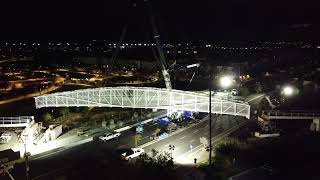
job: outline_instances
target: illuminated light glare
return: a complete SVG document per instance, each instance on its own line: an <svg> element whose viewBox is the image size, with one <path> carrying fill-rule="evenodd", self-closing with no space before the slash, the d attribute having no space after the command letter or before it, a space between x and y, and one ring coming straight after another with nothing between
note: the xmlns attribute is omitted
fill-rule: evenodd
<svg viewBox="0 0 320 180"><path fill-rule="evenodd" d="M225 88L230 86L232 83L232 81L230 77L224 76L226 77L222 77L220 80L220 85Z"/></svg>
<svg viewBox="0 0 320 180"><path fill-rule="evenodd" d="M293 88L288 86L283 89L283 93L288 96L292 95L293 93Z"/></svg>

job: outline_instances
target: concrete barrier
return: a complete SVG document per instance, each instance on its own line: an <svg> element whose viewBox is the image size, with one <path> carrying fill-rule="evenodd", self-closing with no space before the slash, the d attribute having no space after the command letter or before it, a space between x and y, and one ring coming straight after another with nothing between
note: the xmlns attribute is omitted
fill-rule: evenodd
<svg viewBox="0 0 320 180"><path fill-rule="evenodd" d="M148 119L141 122L136 123L132 125L127 126L114 130L116 132L120 132L130 129L139 125L148 123L162 117L166 116L166 114L162 114L164 115L156 116L158 117Z"/></svg>
<svg viewBox="0 0 320 180"><path fill-rule="evenodd" d="M276 133L262 134L258 132L256 132L255 131L254 136L260 138L275 137L279 137L280 135L280 133Z"/></svg>

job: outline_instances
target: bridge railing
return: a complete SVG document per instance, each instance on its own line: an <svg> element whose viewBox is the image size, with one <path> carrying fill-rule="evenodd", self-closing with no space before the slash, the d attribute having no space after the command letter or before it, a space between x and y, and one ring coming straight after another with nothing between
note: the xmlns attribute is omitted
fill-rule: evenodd
<svg viewBox="0 0 320 180"><path fill-rule="evenodd" d="M19 117L0 117L0 127L23 127L27 126L30 121L34 120L34 117L32 116L21 116Z"/></svg>
<svg viewBox="0 0 320 180"><path fill-rule="evenodd" d="M275 111L271 111L267 113L269 117L270 116L290 116L294 117L292 116L297 117L320 117L320 113L316 113L310 112L311 113L305 112L285 112Z"/></svg>
<svg viewBox="0 0 320 180"><path fill-rule="evenodd" d="M105 88L100 88L80 90L42 95L42 96L35 97L36 108L49 107L70 107L74 106L78 107L82 106L91 107L111 107L134 108L151 108L160 109L179 110L201 112L209 112L209 96L205 94L178 90L170 90L158 88L134 87L114 87L112 88L109 87ZM250 117L250 105L244 102L232 100L234 99L226 100L212 96L212 113L235 115L244 116L248 118Z"/></svg>

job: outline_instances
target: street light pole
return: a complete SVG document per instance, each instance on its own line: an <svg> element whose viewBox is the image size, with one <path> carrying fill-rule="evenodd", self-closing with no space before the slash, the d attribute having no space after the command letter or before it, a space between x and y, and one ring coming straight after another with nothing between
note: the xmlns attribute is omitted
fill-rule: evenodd
<svg viewBox="0 0 320 180"><path fill-rule="evenodd" d="M26 176L26 180L29 180L29 176L28 173L29 169L28 162L28 157L26 145L27 141L26 143L27 137L27 135L23 135L25 138L24 143L25 153L24 151L25 161L25 166Z"/></svg>
<svg viewBox="0 0 320 180"><path fill-rule="evenodd" d="M169 145L169 149L171 152L170 156L171 154L171 160L173 160L172 156L173 152L172 151L174 150L175 146L173 145Z"/></svg>
<svg viewBox="0 0 320 180"><path fill-rule="evenodd" d="M211 97L211 93L212 89L211 84L212 81L211 74L208 76L210 76L209 81L209 165L211 165L211 155L212 151L211 153L212 149L211 142L212 132L211 128L212 122L212 118L211 109L212 109L211 105L212 105L211 101L212 101Z"/></svg>

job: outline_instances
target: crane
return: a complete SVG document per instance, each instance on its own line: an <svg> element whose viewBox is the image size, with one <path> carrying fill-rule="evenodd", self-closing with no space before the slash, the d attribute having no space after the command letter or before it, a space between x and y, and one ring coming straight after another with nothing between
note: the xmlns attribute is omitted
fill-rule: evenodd
<svg viewBox="0 0 320 180"><path fill-rule="evenodd" d="M160 35L157 30L154 17L152 11L152 7L149 1L147 0L145 0L146 3L148 7L148 10L149 18L152 29L153 38L155 42L157 51L158 58L156 58L160 63L162 73L165 83L166 88L169 90L173 89L172 88L172 86L169 72L168 71L166 62L163 50L160 43Z"/></svg>
<svg viewBox="0 0 320 180"><path fill-rule="evenodd" d="M162 74L165 82L166 89L171 90L172 88L171 80L169 72L177 68L174 68L175 64L174 64L169 67L168 67L166 62L165 57L160 41L160 35L158 32L153 14L151 3L150 4L149 0L143 0L146 4L148 12L150 24L151 24L152 31L152 35L156 45L156 51L151 47L156 60L158 63L161 69ZM124 39L127 29L127 25L125 25L122 31L120 39L117 45L116 50L113 55L111 59L111 63L113 64L115 60L120 48L120 44ZM182 68L181 67L176 69L187 69L197 67L197 68L201 65L198 63L190 65ZM132 8L129 10L131 10L137 6L136 4L133 4ZM194 73L189 83L190 86L190 84L195 74L196 73ZM171 69L168 68L172 67L171 68Z"/></svg>

